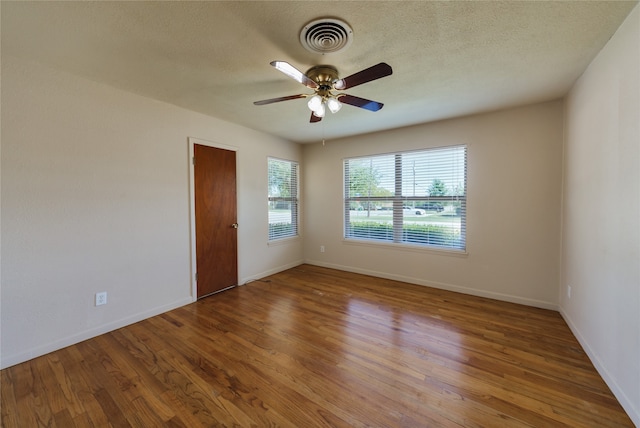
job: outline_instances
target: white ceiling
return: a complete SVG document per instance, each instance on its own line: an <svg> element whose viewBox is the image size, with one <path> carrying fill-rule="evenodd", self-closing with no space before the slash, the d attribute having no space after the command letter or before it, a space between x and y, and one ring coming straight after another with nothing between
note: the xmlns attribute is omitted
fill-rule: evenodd
<svg viewBox="0 0 640 428"><path fill-rule="evenodd" d="M326 2L316 1L142 2L1 2L2 55L9 54L33 60L100 82L298 142L306 143L404 126L554 99L564 95L638 2L615 1L433 2L422 1ZM333 64L343 77L383 61L393 66L393 75L344 91L357 96L383 102L385 107L376 113L349 106L317 123L311 124L304 98L263 106L253 106L255 100L312 92L268 65L273 60L284 60L304 71L317 64ZM320 17L339 17L353 27L353 43L345 52L323 55L310 53L301 46L298 35L305 24Z"/></svg>

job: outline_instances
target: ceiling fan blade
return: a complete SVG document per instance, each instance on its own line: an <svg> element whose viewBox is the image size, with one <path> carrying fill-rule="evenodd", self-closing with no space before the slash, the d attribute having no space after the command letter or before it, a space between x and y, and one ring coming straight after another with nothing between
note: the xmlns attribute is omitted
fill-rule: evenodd
<svg viewBox="0 0 640 428"><path fill-rule="evenodd" d="M320 117L316 116L313 112L311 112L310 123L314 123L319 122L322 120L322 117Z"/></svg>
<svg viewBox="0 0 640 428"><path fill-rule="evenodd" d="M351 88L361 84L369 82L392 74L392 67L383 62L339 80L334 83L334 89L341 90Z"/></svg>
<svg viewBox="0 0 640 428"><path fill-rule="evenodd" d="M303 98L307 97L307 95L303 94L297 94L299 95L294 95L275 98L257 101L256 101L252 104L256 105L264 105L289 100Z"/></svg>
<svg viewBox="0 0 640 428"><path fill-rule="evenodd" d="M374 112L380 110L384 104L379 102L374 101L346 94L343 94L338 96L339 101L343 103L362 108Z"/></svg>
<svg viewBox="0 0 640 428"><path fill-rule="evenodd" d="M302 84L306 86L311 89L316 89L319 87L317 83L309 78L302 72L294 67L290 64L284 61L272 61L270 64L278 70Z"/></svg>

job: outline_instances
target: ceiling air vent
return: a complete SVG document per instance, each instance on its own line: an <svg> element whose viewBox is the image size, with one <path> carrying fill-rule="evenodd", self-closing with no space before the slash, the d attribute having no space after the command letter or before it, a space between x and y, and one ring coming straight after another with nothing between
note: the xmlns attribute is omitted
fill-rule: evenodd
<svg viewBox="0 0 640 428"><path fill-rule="evenodd" d="M305 25L300 34L300 40L302 45L308 50L312 52L321 54L334 53L344 50L352 43L353 31L347 23L339 19L327 18L322 18L312 21Z"/></svg>

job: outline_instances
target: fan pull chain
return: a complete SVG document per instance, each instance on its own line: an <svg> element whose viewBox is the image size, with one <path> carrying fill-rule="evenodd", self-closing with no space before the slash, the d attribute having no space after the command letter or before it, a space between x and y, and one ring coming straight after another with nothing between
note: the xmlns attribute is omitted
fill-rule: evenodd
<svg viewBox="0 0 640 428"><path fill-rule="evenodd" d="M322 142L323 148L325 145L325 123L323 120L322 125Z"/></svg>

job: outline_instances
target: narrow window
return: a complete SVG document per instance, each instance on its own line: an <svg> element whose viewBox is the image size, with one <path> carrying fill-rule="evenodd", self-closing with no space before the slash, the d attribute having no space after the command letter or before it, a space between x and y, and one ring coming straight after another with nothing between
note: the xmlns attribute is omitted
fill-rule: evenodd
<svg viewBox="0 0 640 428"><path fill-rule="evenodd" d="M268 158L268 201L269 241L290 237L294 237L298 235L298 164L295 162L272 158Z"/></svg>
<svg viewBox="0 0 640 428"><path fill-rule="evenodd" d="M466 146L449 147L345 159L344 164L344 239L376 241L460 250L466 249Z"/></svg>

